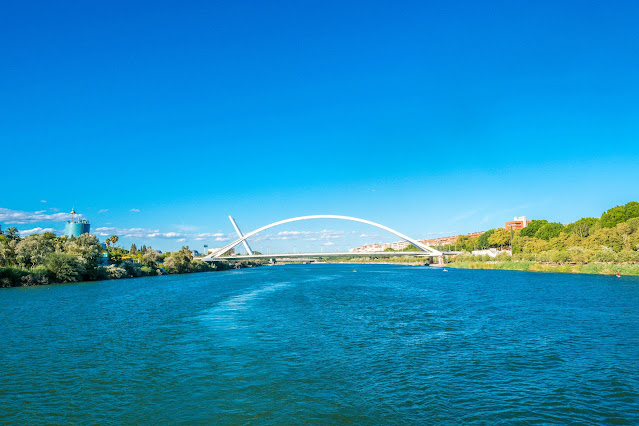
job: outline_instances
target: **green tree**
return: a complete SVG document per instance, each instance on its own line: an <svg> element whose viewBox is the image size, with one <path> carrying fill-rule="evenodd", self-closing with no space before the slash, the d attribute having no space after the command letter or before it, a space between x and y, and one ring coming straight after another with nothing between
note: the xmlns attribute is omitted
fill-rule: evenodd
<svg viewBox="0 0 639 426"><path fill-rule="evenodd" d="M521 230L521 236L524 237L535 237L535 235L540 228L544 225L548 223L548 221L546 220L532 220L526 227Z"/></svg>
<svg viewBox="0 0 639 426"><path fill-rule="evenodd" d="M484 249L490 246L489 239L491 235L495 232L495 229L490 229L483 234L479 236L477 240L477 244L478 248L483 249Z"/></svg>
<svg viewBox="0 0 639 426"><path fill-rule="evenodd" d="M455 248L458 250L467 250L467 245L469 241L469 237L466 235L459 235L455 243Z"/></svg>
<svg viewBox="0 0 639 426"><path fill-rule="evenodd" d="M4 236L11 240L19 240L20 238L18 229L14 227L8 227L4 232Z"/></svg>
<svg viewBox="0 0 639 426"><path fill-rule="evenodd" d="M625 219L626 221L630 219L639 217L639 202L635 201L631 201L624 206L625 214Z"/></svg>
<svg viewBox="0 0 639 426"><path fill-rule="evenodd" d="M503 228L497 228L488 238L488 243L493 247L502 247L508 245L510 241L511 237L510 231Z"/></svg>
<svg viewBox="0 0 639 426"><path fill-rule="evenodd" d="M132 255L134 255L138 253L137 247L135 243L133 243L130 248L129 253Z"/></svg>
<svg viewBox="0 0 639 426"><path fill-rule="evenodd" d="M112 244L112 245L116 246L114 245L118 242L119 238L117 235L113 235L109 238Z"/></svg>
<svg viewBox="0 0 639 426"><path fill-rule="evenodd" d="M48 254L45 260L45 266L51 273L58 282L75 282L81 279L85 272L84 268L80 265L75 256L65 253L54 252L49 254Z"/></svg>
<svg viewBox="0 0 639 426"><path fill-rule="evenodd" d="M565 231L565 227L560 223L554 222L552 223L547 223L542 225L535 234L535 237L547 241L549 241L551 238L558 237L560 233Z"/></svg>
<svg viewBox="0 0 639 426"><path fill-rule="evenodd" d="M168 272L175 273L185 273L190 271L191 262L193 258L191 251L187 245L180 250L172 253L164 258L164 267Z"/></svg>
<svg viewBox="0 0 639 426"><path fill-rule="evenodd" d="M97 269L102 251L102 247L95 235L89 234L83 234L78 237L66 241L65 248L66 253L74 256L82 267L85 274L84 278L90 280L97 279Z"/></svg>
<svg viewBox="0 0 639 426"><path fill-rule="evenodd" d="M146 249L143 254L141 259L140 260L140 265L145 266L153 268L157 267L157 262L158 262L160 258L159 253L151 249Z"/></svg>
<svg viewBox="0 0 639 426"><path fill-rule="evenodd" d="M587 247L596 250L608 249L617 252L621 251L623 249L624 243L623 237L613 228L604 227L598 230L586 239L585 243Z"/></svg>
<svg viewBox="0 0 639 426"><path fill-rule="evenodd" d="M624 206L617 206L610 209L602 214L601 219L601 223L602 227L607 228L611 228L624 221L626 217L625 216L625 210Z"/></svg>
<svg viewBox="0 0 639 426"><path fill-rule="evenodd" d="M479 248L479 237L470 237L464 246L464 250L471 252L472 251L478 248Z"/></svg>
<svg viewBox="0 0 639 426"><path fill-rule="evenodd" d="M540 239L534 238L530 238L527 242L523 252L528 253L534 253L538 254L548 250L550 245L545 241Z"/></svg>
<svg viewBox="0 0 639 426"><path fill-rule="evenodd" d="M593 218L589 217L587 218L583 218L566 226L566 230L582 238L586 238L593 232L600 227L600 220L597 218Z"/></svg>
<svg viewBox="0 0 639 426"><path fill-rule="evenodd" d="M28 236L18 242L16 248L16 260L19 265L23 267L33 268L38 265L43 265L47 255L55 250L55 245L54 241L51 237L52 234L46 235L48 234L38 235L37 234Z"/></svg>
<svg viewBox="0 0 639 426"><path fill-rule="evenodd" d="M16 256L16 248L19 241L15 239L11 239L4 235L0 236L0 267L7 267L15 265L17 263Z"/></svg>

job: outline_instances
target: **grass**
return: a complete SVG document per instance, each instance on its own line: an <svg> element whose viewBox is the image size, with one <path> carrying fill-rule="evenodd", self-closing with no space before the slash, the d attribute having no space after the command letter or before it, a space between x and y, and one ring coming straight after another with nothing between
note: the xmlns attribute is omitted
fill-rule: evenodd
<svg viewBox="0 0 639 426"><path fill-rule="evenodd" d="M510 270L542 272L578 273L589 274L612 275L619 271L621 275L635 276L639 276L639 264L626 264L598 263L578 264L574 265L566 264L544 264L532 261L502 261L500 262L455 262L445 265L448 267L468 269L487 269Z"/></svg>

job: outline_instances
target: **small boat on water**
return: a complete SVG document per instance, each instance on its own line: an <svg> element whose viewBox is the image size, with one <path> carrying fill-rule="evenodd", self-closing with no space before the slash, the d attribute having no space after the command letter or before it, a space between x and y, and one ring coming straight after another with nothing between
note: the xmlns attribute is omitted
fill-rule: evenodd
<svg viewBox="0 0 639 426"><path fill-rule="evenodd" d="M354 268L353 272L357 272L356 268L355 270Z"/></svg>
<svg viewBox="0 0 639 426"><path fill-rule="evenodd" d="M444 268L443 271L444 272L448 272L448 270Z"/></svg>

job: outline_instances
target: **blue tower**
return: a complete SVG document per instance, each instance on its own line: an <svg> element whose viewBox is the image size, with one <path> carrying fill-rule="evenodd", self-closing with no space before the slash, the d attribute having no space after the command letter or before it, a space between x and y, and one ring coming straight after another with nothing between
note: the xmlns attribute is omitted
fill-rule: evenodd
<svg viewBox="0 0 639 426"><path fill-rule="evenodd" d="M72 218L71 220L66 222L65 226L64 235L70 238L73 237L78 237L83 234L90 232L90 224L88 220L75 220L76 211L75 213L74 207L71 212Z"/></svg>

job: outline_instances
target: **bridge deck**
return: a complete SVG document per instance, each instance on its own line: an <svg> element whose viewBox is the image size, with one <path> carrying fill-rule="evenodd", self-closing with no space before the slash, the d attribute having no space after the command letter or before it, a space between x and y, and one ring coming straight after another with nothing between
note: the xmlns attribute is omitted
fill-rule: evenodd
<svg viewBox="0 0 639 426"><path fill-rule="evenodd" d="M301 253L265 254L241 255L213 258L202 258L198 260L208 261L206 262L227 261L273 259L278 259L283 258L290 259L301 258L299 259L315 258L338 257L374 257L378 258L407 256L414 257L436 257L436 255L426 253L422 251L414 252L388 251L390 252L350 253L341 253L337 252L333 253Z"/></svg>

